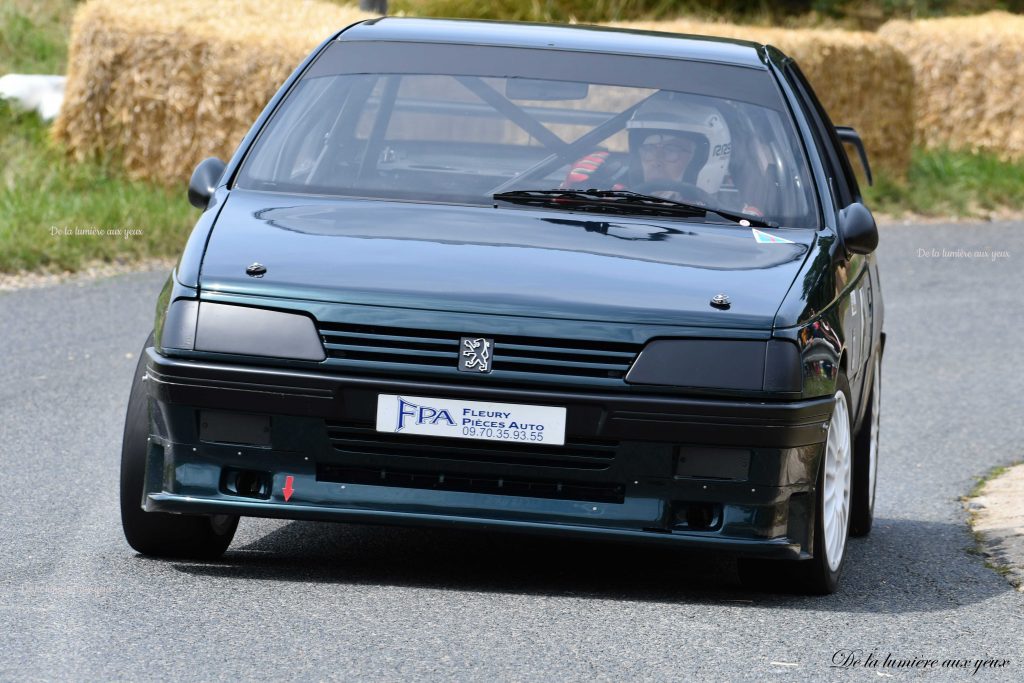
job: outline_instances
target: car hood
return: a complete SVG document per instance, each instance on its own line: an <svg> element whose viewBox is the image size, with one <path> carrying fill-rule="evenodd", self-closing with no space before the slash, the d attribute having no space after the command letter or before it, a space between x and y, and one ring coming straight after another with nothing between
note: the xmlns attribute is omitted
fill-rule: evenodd
<svg viewBox="0 0 1024 683"><path fill-rule="evenodd" d="M600 321L768 329L814 240L815 231L802 229L770 230L790 242L759 243L750 227L655 217L631 217L519 207L484 207L313 197L235 190L230 192L209 239L201 267L200 288L228 293L293 298L329 302ZM726 311L710 306L712 296L725 293L732 303ZM265 274L257 279L246 274L246 267L255 262L265 265Z"/></svg>

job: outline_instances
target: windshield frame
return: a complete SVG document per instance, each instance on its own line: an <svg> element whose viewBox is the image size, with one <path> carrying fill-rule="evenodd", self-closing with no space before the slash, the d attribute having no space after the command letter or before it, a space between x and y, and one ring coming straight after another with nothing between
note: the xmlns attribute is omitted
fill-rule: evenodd
<svg viewBox="0 0 1024 683"><path fill-rule="evenodd" d="M326 76L363 75L378 77L428 75L447 76L457 80L488 78L526 78L661 90L686 83L686 93L733 100L762 107L777 113L806 187L807 210L794 227L819 230L822 225L818 179L798 121L794 120L790 104L772 69L700 60L533 48L396 41L335 41L327 46L302 73L254 135L231 178L229 189L241 188L297 195L333 196L442 204L479 205L474 195L452 195L450 199L391 196L334 191L324 186L276 189L248 187L244 181L253 154L305 82ZM644 102L643 98L575 139L566 141L553 134L541 147L550 154L489 191L493 194L515 186L517 181L547 167L573 162L575 155L615 134L630 112ZM545 125L493 88L491 93L478 96L520 129L530 133L525 117L541 128ZM508 107L489 101L487 94L501 97ZM593 70L602 64L609 68Z"/></svg>

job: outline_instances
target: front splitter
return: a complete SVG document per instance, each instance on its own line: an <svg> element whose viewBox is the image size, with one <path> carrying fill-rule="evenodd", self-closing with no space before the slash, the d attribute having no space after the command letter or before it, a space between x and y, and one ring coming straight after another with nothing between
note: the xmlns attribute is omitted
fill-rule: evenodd
<svg viewBox="0 0 1024 683"><path fill-rule="evenodd" d="M482 518L453 515L436 515L420 513L353 509L330 506L257 501L213 500L160 492L147 494L144 508L148 511L185 514L231 514L251 517L387 525L470 529L527 533L534 535L666 545L694 549L725 552L736 555L786 560L807 559L801 555L799 545L786 539L752 540L702 536L698 533L677 531L646 531L566 524L557 524L515 520Z"/></svg>

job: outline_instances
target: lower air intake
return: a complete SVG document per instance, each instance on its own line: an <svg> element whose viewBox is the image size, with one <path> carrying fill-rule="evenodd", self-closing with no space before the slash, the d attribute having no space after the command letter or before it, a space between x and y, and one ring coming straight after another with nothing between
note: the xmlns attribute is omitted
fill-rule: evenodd
<svg viewBox="0 0 1024 683"><path fill-rule="evenodd" d="M388 468L369 468L322 464L317 467L317 481L409 488L556 499L614 503L622 503L624 499L624 486L620 484L519 478L506 478L483 475L447 474Z"/></svg>

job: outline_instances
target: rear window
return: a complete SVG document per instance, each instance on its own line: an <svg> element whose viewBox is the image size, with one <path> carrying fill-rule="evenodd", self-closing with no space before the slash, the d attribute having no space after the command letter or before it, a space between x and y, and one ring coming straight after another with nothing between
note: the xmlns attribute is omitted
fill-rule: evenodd
<svg viewBox="0 0 1024 683"><path fill-rule="evenodd" d="M688 61L547 50L426 44L337 42L328 47L296 85L259 136L243 164L235 186L265 191L491 205L494 192L571 187L632 190L689 201L691 195L709 207L756 213L782 225L817 228L818 219L805 158L782 98L769 72L758 69Z"/></svg>

